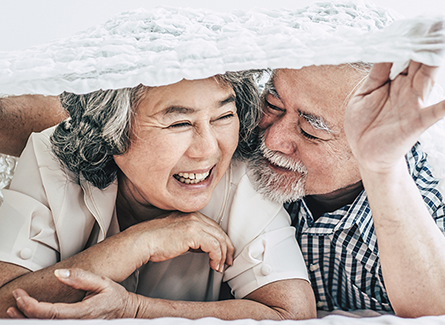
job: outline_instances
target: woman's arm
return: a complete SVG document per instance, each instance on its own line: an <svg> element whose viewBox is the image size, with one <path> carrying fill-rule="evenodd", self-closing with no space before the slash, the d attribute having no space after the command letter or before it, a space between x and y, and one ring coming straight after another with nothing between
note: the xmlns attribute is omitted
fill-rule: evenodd
<svg viewBox="0 0 445 325"><path fill-rule="evenodd" d="M16 96L0 98L0 153L19 157L25 146L29 136L33 132L39 132L47 128L57 124L69 115L62 107L58 97L37 95L24 95L22 96Z"/></svg>
<svg viewBox="0 0 445 325"><path fill-rule="evenodd" d="M121 282L134 272L138 268L150 260L157 262L171 259L184 253L191 249L200 249L210 255L210 265L213 269L221 271L225 263L231 264L234 248L228 237L215 222L199 213L185 214L174 212L166 217L137 224L65 260L44 269L34 272L30 272L16 265L1 262L0 267L5 271L0 277L0 283L4 284L0 289L0 318L8 317L6 313L8 308L15 306L13 295L14 290L21 288L40 301L57 302L73 302L81 300L84 296L84 291L72 288L63 284L54 277L54 270L61 268L79 267L101 276L105 276L115 282ZM177 240L171 241L172 235Z"/></svg>
<svg viewBox="0 0 445 325"><path fill-rule="evenodd" d="M82 318L86 319L97 318L139 318L180 317L194 319L205 317L215 317L230 320L245 318L282 320L283 319L304 319L316 317L315 299L309 282L301 279L284 280L270 283L256 290L243 299L208 302L175 301L150 298L126 292L124 288L107 278L102 278L92 273L80 269L60 270L55 274L62 283L88 291L85 299L81 302L73 304L55 304L39 302L22 290L16 290L17 305L20 310L10 308L9 315L14 318L28 317L37 318Z"/></svg>
<svg viewBox="0 0 445 325"><path fill-rule="evenodd" d="M311 287L308 281L301 279L292 279L273 282L261 287L242 299L235 299L213 302L168 301L161 299L153 299L141 296L138 296L139 300L136 317L141 318L174 317L180 317L192 319L207 317L214 317L228 320L232 320L248 318L259 320L267 319L276 320L296 320L312 318L316 318L315 298Z"/></svg>

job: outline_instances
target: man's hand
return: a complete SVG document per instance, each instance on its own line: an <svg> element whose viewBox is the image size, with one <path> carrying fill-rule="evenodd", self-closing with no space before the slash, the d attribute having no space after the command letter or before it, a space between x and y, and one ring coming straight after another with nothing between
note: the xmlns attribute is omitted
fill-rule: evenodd
<svg viewBox="0 0 445 325"><path fill-rule="evenodd" d="M383 63L375 64L370 74L352 98L347 107L345 121L345 132L354 155L358 162L363 183L370 206L377 239L381 268L387 294L396 315L404 317L415 317L445 314L445 293L443 289L445 282L445 238L428 209L413 178L408 171L405 155L415 143L422 132L445 115L445 101L425 108L424 103L434 83L433 78L436 68L415 62L411 62L407 69L393 80L389 79L391 64ZM441 205L435 209L437 217L442 218Z"/></svg>
<svg viewBox="0 0 445 325"><path fill-rule="evenodd" d="M425 108L424 102L427 98L434 83L434 74L438 68L411 61L406 70L393 80L388 79L392 63L378 63L374 65L369 75L350 100L345 115L345 130L351 149L361 168L365 168L375 172L383 173L392 168L399 163L425 130L445 115L445 101Z"/></svg>
<svg viewBox="0 0 445 325"><path fill-rule="evenodd" d="M58 269L55 273L59 281L76 289L82 290L86 292L85 298L81 302L69 304L63 303L54 303L40 302L28 295L24 290L18 289L14 291L17 307L10 307L7 312L11 318L29 318L52 319L104 319L127 318L135 318L138 308L138 299L136 294L130 293L122 286L105 277L101 277L93 273L85 271L81 269Z"/></svg>

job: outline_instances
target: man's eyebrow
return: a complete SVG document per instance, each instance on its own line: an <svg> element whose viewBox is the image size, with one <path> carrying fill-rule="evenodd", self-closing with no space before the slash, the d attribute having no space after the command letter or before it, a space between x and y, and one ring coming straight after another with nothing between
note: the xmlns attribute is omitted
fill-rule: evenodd
<svg viewBox="0 0 445 325"><path fill-rule="evenodd" d="M327 122L322 117L312 114L304 112L298 110L300 116L304 118L313 128L321 130L326 132L330 134L335 134L336 132L329 127ZM280 100L281 100L273 82L274 80L274 76L273 76L266 82L265 87L266 95L269 94Z"/></svg>
<svg viewBox="0 0 445 325"><path fill-rule="evenodd" d="M193 108L173 105L166 108L161 112L163 115L178 114L191 114L196 112L197 110ZM234 94L232 94L225 99L218 102L216 106L219 108L225 105L236 101L236 98Z"/></svg>
<svg viewBox="0 0 445 325"><path fill-rule="evenodd" d="M308 113L303 112L299 110L299 112L300 116L304 118L313 128L324 131L330 134L332 134L336 133L334 130L329 127L327 122L322 117Z"/></svg>
<svg viewBox="0 0 445 325"><path fill-rule="evenodd" d="M265 87L266 95L269 94L270 94L274 97L280 100L280 98L273 82L273 77L272 77L266 82Z"/></svg>

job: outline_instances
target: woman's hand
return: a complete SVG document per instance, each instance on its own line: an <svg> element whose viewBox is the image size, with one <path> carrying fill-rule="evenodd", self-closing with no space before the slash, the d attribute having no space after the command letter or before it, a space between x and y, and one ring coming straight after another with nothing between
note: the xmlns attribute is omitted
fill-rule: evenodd
<svg viewBox="0 0 445 325"><path fill-rule="evenodd" d="M142 243L148 250L149 261L158 262L171 259L192 250L200 250L208 254L210 259L210 267L215 270L221 272L224 270L224 264L232 265L233 261L234 246L227 235L216 222L209 218L198 212L190 213L173 212L165 217L139 223L131 227L126 230L130 235L141 236ZM141 262L145 264L148 260L145 260Z"/></svg>
<svg viewBox="0 0 445 325"><path fill-rule="evenodd" d="M102 290L99 296L97 291L93 291L95 299L91 302L86 303L90 298L83 300L81 307L97 301L101 296L107 296L109 291L115 292L119 286L115 284L123 281L142 265L150 261L162 261L170 259L192 250L201 250L208 253L210 257L210 265L213 269L223 271L224 261L231 266L234 248L228 237L217 223L199 213L186 214L177 212L173 212L163 218L156 219L139 223L90 247L83 251L54 265L39 271L31 272L20 270L16 271L17 278L13 279L2 288L0 299L4 308L0 313L0 317L14 316L20 317L20 311L14 307L14 299L10 292L15 292L22 302L27 302L26 307L20 306L31 315L29 310L38 304L37 300L57 302L71 302L80 301L85 293L70 283L72 277L65 280L57 281L53 276L55 269L62 269L81 268L108 279L108 286L101 286ZM57 304L57 309L51 304L44 304L42 308L47 312L57 311L65 305ZM110 307L112 300L108 302L104 298L104 307ZM119 304L124 304L122 297L118 296ZM78 271L73 271L72 276L76 275ZM36 299L28 297L27 292ZM40 304L36 310L41 311ZM8 308L9 314L4 313Z"/></svg>
<svg viewBox="0 0 445 325"><path fill-rule="evenodd" d="M76 289L82 290L86 292L84 299L77 303L54 303L40 302L28 295L24 290L18 289L14 291L17 307L10 307L6 313L12 318L29 318L52 319L104 319L127 318L135 318L138 310L138 298L136 294L130 293L123 287L109 279L81 269L57 269L55 274L59 281Z"/></svg>

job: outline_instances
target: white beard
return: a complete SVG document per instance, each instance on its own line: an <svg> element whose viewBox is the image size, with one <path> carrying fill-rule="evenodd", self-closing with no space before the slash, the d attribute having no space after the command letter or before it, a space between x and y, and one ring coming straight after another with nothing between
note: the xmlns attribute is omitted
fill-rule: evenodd
<svg viewBox="0 0 445 325"><path fill-rule="evenodd" d="M267 199L281 203L296 201L302 198L305 193L305 178L307 174L307 170L301 161L293 161L281 153L270 150L265 146L264 131L260 135L261 145L252 156L248 162L249 172L249 177L256 191L263 195ZM268 162L280 167L285 168L295 173L278 174L269 166Z"/></svg>

